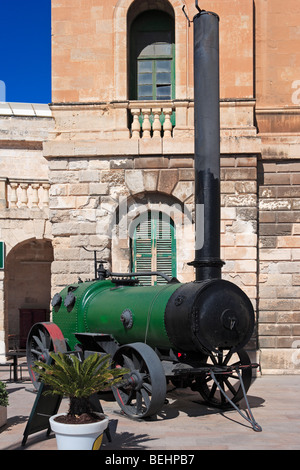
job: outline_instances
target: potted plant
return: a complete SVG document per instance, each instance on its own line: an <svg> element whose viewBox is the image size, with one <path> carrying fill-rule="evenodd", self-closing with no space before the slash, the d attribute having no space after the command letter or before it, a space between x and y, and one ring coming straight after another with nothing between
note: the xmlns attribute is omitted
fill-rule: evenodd
<svg viewBox="0 0 300 470"><path fill-rule="evenodd" d="M7 422L7 407L9 403L8 397L8 393L6 387L6 386L1 380L0 383L0 428L6 424Z"/></svg>
<svg viewBox="0 0 300 470"><path fill-rule="evenodd" d="M108 425L108 416L93 411L89 398L94 394L120 382L127 370L120 368L111 368L110 355L92 354L81 362L75 354L49 353L54 363L48 364L38 361L34 369L39 375L40 380L50 387L45 393L56 394L69 397L69 408L68 413L62 413L50 417L50 426L56 437L58 450L98 450L101 445L103 434Z"/></svg>

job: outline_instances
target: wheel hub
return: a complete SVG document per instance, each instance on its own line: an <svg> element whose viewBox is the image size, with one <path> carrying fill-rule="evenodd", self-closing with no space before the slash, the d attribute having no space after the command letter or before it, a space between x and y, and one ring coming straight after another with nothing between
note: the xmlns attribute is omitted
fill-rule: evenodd
<svg viewBox="0 0 300 470"><path fill-rule="evenodd" d="M139 371L136 370L134 371L133 371L128 379L128 385L133 388L132 389L136 390L140 390L143 384L143 380L141 374L140 375Z"/></svg>

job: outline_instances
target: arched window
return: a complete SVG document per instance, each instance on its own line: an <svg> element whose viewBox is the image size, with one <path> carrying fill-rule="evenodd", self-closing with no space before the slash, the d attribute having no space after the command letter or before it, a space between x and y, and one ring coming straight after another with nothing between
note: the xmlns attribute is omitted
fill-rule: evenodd
<svg viewBox="0 0 300 470"><path fill-rule="evenodd" d="M175 27L174 20L170 15L165 12L157 10L152 10L142 13L133 21L130 32L130 59L129 82L129 99L136 100L170 100L175 98Z"/></svg>
<svg viewBox="0 0 300 470"><path fill-rule="evenodd" d="M159 271L172 277L176 277L176 247L175 228L172 219L167 215L161 212L153 211L149 211L136 218L132 233L131 243L132 259L132 272L155 271ZM157 275L157 279L154 277L141 278L142 285L151 285L162 284L167 281Z"/></svg>

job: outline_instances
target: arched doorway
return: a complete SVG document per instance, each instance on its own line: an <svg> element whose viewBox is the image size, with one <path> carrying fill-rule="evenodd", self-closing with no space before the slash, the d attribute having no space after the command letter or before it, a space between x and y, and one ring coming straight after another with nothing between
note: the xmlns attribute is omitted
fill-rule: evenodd
<svg viewBox="0 0 300 470"><path fill-rule="evenodd" d="M47 240L42 240L32 239L21 243L12 249L8 255L6 261L5 284L5 322L6 348L11 349L15 347L22 349L26 348L26 341L27 335L32 325L40 321L49 321L50 315L51 283L51 264L53 260L53 250L51 242Z"/></svg>

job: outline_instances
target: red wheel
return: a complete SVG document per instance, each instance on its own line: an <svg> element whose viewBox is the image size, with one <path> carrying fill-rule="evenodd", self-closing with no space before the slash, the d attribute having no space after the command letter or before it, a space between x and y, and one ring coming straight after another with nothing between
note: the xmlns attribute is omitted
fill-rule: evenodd
<svg viewBox="0 0 300 470"><path fill-rule="evenodd" d="M33 384L36 389L38 389L40 384L38 374L32 370L36 361L48 362L50 358L50 352L61 352L63 353L67 352L66 342L60 329L56 324L49 322L42 323L38 323L32 326L27 339L27 360L28 370Z"/></svg>

